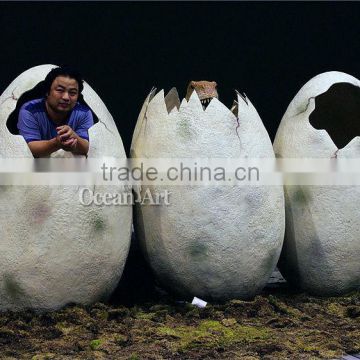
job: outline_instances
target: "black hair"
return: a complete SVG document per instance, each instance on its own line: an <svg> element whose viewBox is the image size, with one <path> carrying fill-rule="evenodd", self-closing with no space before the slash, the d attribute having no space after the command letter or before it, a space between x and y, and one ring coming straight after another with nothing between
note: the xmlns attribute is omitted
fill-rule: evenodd
<svg viewBox="0 0 360 360"><path fill-rule="evenodd" d="M81 74L75 69L67 65L63 65L65 66L60 66L56 68L53 68L47 75L45 79L43 84L44 90L44 94L46 95L50 92L51 86L56 77L60 76L64 76L69 77L76 80L78 84L79 88L79 94L82 92L83 88L83 79Z"/></svg>

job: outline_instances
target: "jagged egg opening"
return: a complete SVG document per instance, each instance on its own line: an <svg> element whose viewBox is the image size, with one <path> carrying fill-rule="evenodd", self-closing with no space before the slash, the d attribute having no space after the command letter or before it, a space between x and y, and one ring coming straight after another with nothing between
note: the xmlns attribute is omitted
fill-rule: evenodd
<svg viewBox="0 0 360 360"><path fill-rule="evenodd" d="M341 72L332 71L317 75L306 83L299 91L291 102L282 119L274 141L274 148L278 157L332 157L343 154L347 156L359 151L360 137L360 124L357 120L360 115L360 81L352 76Z"/></svg>
<svg viewBox="0 0 360 360"><path fill-rule="evenodd" d="M165 96L164 89L157 92L154 87L145 100L139 115L134 132L130 152L133 157L139 157L145 147L147 156L152 156L152 148L158 154L160 143L165 154L173 156L188 156L190 149L200 156L207 156L210 148L214 146L218 147L218 157L256 156L251 154L273 157L273 153L270 138L257 111L247 96L236 92L237 97L231 110L215 97L204 110L197 94L193 92L188 101L184 98L180 100L178 93L174 87ZM217 146L221 138L223 139L221 147ZM176 150L171 144L177 144Z"/></svg>
<svg viewBox="0 0 360 360"><path fill-rule="evenodd" d="M168 114L169 114L173 111L180 111L180 108L185 106L191 102L194 103L194 101L202 106L202 110L205 112L214 99L215 100L221 102L218 98L212 98L200 99L195 91L193 91L188 101L184 98L181 102L177 89L174 87L169 90L169 91L164 98L165 103ZM233 100L233 103L229 110L237 117L238 115L238 102L239 104L238 96L247 104L247 98L245 94L242 94L235 89L236 96L236 100ZM154 97L157 89L153 88L150 94L149 102Z"/></svg>

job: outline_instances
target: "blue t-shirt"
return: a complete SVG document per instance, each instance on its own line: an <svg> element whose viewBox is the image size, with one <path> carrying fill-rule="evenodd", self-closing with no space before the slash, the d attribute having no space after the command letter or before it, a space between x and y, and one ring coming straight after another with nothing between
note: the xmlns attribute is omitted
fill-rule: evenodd
<svg viewBox="0 0 360 360"><path fill-rule="evenodd" d="M27 143L32 141L43 140L49 140L57 136L56 127L60 126L56 124L47 116L44 98L34 100L24 103L20 109L17 126L19 131L19 134L23 136ZM63 125L68 125L82 138L89 140L88 130L93 124L93 117L90 109L83 104L77 103L72 110L68 119Z"/></svg>

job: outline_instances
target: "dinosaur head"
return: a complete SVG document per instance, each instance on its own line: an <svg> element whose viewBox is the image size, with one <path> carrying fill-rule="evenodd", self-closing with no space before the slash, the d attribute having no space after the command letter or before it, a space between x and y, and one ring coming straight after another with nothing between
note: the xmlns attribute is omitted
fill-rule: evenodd
<svg viewBox="0 0 360 360"><path fill-rule="evenodd" d="M218 84L214 81L190 81L187 88L186 99L188 101L193 91L197 91L196 92L202 104L204 109L205 109L212 99L213 98L218 98L217 85Z"/></svg>

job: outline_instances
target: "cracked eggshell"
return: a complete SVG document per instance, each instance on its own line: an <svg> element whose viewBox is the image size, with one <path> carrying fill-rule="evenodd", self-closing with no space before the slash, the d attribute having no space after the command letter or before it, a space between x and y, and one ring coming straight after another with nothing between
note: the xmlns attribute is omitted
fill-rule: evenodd
<svg viewBox="0 0 360 360"><path fill-rule="evenodd" d="M321 295L335 295L345 293L360 287L360 218L359 214L360 190L358 186L293 186L285 186L286 214L286 232L284 245L279 264L280 269L285 278L294 285L314 294ZM317 130L309 123L309 116L315 109L315 97L326 92L333 85L339 83L347 83L359 87L360 81L350 75L339 72L326 72L315 77L303 86L290 104L281 121L274 143L274 149L277 156L284 158L332 158L337 150L337 158L360 158L360 137L356 136L343 148L339 150L326 130Z"/></svg>
<svg viewBox="0 0 360 360"><path fill-rule="evenodd" d="M196 296L204 299L224 300L234 298L250 298L259 293L266 283L277 263L282 246L284 230L284 207L283 190L281 186L170 186L144 185L142 191L149 187L153 195L166 189L170 192L170 205L152 206L136 204L136 214L134 221L137 236L147 259L155 273L163 285L181 296ZM234 114L217 99L213 99L204 111L195 91L188 101L184 100L180 102L174 89L164 98L163 90L155 95L154 90L146 99L138 119L133 138L131 151L132 157L145 158L215 158L274 157L272 144L259 116L254 107L249 100L238 97L239 107L239 124Z"/></svg>
<svg viewBox="0 0 360 360"><path fill-rule="evenodd" d="M79 194L80 189L88 186L0 186L0 310L20 310L26 308L41 310L56 309L68 303L78 303L87 304L106 298L116 286L121 276L128 252L130 243L132 212L131 206L84 206L80 203ZM10 134L6 126L6 122L11 112L15 109L16 101L21 94L31 89L44 78L55 65L42 65L27 70L16 78L0 97L0 158L34 158L22 136ZM120 158L126 157L122 142L112 117L99 97L89 85L84 83L83 95L85 100L100 120L89 130L90 147L88 156L94 158L109 156ZM98 192L125 192L123 187L113 185L90 188ZM61 151L54 156L64 156L65 152Z"/></svg>

